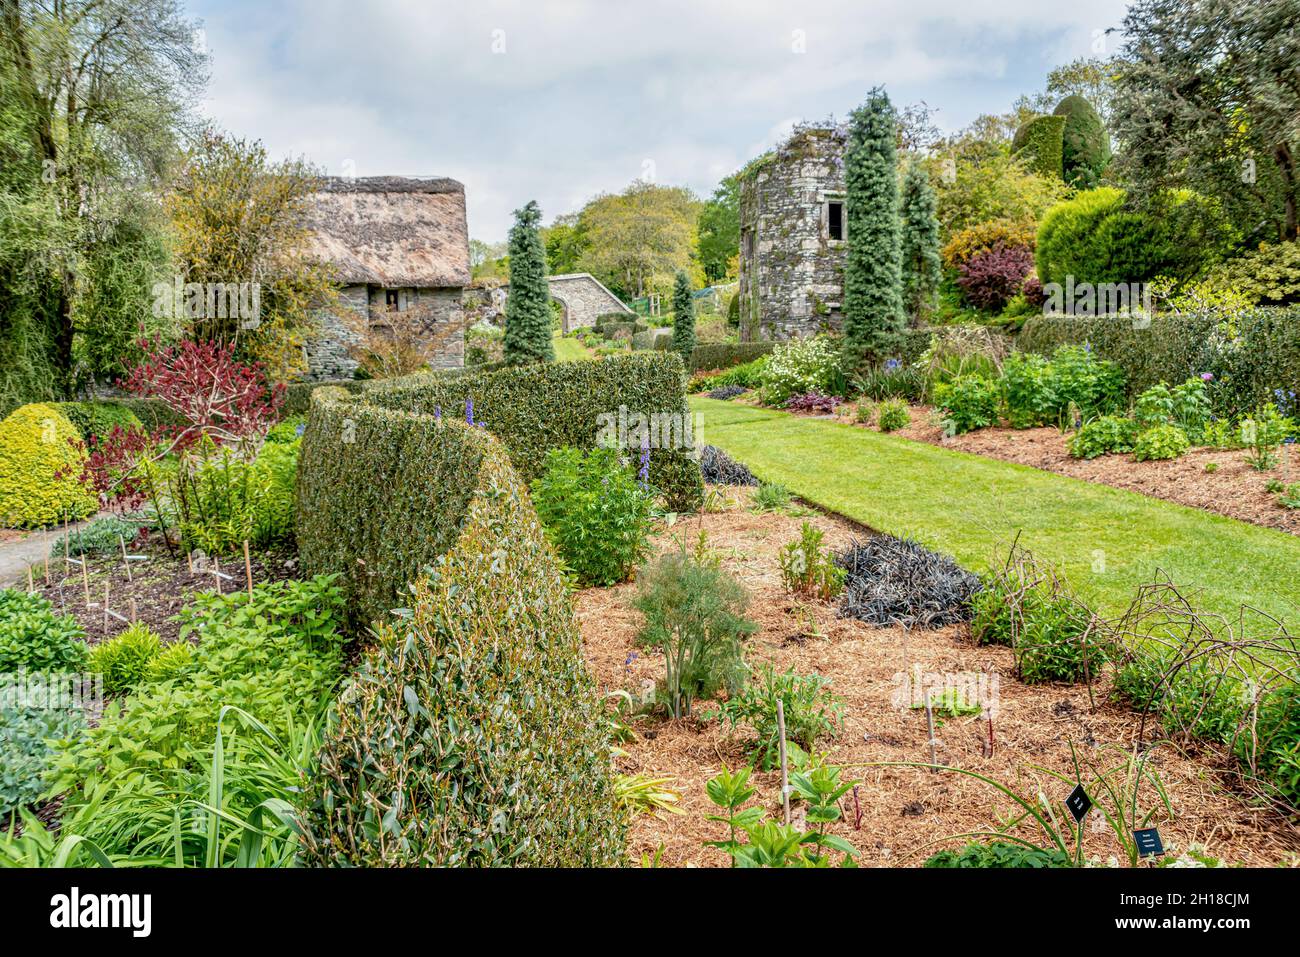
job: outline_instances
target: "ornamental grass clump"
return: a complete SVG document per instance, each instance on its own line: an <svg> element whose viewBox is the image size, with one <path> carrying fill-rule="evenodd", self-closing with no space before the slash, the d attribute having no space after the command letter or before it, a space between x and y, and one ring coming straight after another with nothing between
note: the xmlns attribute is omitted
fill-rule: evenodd
<svg viewBox="0 0 1300 957"><path fill-rule="evenodd" d="M104 688L108 693L120 693L133 691L146 680L152 661L162 652L162 644L158 635L144 625L136 623L116 636L97 643L91 650L87 667L91 673L102 675Z"/></svg>
<svg viewBox="0 0 1300 957"><path fill-rule="evenodd" d="M716 485L757 486L759 482L746 466L737 462L716 446L706 445L700 449L699 465L703 479L707 483Z"/></svg>
<svg viewBox="0 0 1300 957"><path fill-rule="evenodd" d="M931 551L912 540L878 534L864 541L855 540L835 557L835 562L844 572L844 589L839 612L840 617L851 617L879 627L899 625L905 628L935 628L970 619L970 601L980 587L979 579L947 557Z"/></svg>

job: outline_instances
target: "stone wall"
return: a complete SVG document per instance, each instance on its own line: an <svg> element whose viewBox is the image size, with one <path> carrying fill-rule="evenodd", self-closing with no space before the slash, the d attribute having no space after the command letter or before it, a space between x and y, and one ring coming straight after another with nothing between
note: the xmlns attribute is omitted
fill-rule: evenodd
<svg viewBox="0 0 1300 957"><path fill-rule="evenodd" d="M811 335L828 327L839 328L843 296L844 240L830 240L827 217L827 202L844 200L843 146L835 130L815 128L801 131L772 155L755 162L742 182L740 206L741 243L740 258L741 321L742 339L781 339Z"/></svg>
<svg viewBox="0 0 1300 957"><path fill-rule="evenodd" d="M339 310L317 312L317 333L304 348L308 363L308 370L303 378L309 381L352 379L358 364L352 356L352 348L359 340L358 330L363 328L368 307L367 287L363 285L345 286L339 292Z"/></svg>
<svg viewBox="0 0 1300 957"><path fill-rule="evenodd" d="M583 273L547 277L550 295L562 303L566 310L566 332L578 328L592 326L600 315L611 313L624 313L630 316L636 314L607 288L591 275Z"/></svg>

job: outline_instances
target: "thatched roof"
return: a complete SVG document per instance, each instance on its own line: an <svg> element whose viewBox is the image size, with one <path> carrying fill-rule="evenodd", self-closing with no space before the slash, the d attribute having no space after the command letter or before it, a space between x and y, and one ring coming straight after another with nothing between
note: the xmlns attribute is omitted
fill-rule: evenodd
<svg viewBox="0 0 1300 957"><path fill-rule="evenodd" d="M312 255L333 265L342 284L373 284L387 288L410 287L462 287L471 283L464 189L462 183L446 178L369 177L324 179L322 189L314 195L311 222L313 234Z"/></svg>

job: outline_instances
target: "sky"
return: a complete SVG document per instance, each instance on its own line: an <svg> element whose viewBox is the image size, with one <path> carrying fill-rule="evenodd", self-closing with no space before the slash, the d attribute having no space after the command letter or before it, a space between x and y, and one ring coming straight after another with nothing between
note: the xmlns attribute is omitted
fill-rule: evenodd
<svg viewBox="0 0 1300 957"><path fill-rule="evenodd" d="M843 117L878 84L900 105L925 101L941 129L951 133L982 113L1005 111L1019 94L1041 92L1049 69L1079 57L1114 53L1125 0L811 0L537 0L454 2L407 0L189 0L185 9L202 23L197 39L211 55L211 74L201 111L231 134L262 140L274 156L303 156L330 175L447 175L466 184L470 237L490 242L505 239L513 210L536 198L547 220L577 210L598 193L619 191L638 178L710 194L719 180L780 141L796 121Z"/></svg>

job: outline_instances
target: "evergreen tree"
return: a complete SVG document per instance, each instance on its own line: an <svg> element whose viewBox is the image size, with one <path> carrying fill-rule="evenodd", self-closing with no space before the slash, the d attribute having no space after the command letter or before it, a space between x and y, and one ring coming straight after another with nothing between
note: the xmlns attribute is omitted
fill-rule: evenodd
<svg viewBox="0 0 1300 957"><path fill-rule="evenodd" d="M845 165L847 248L844 284L844 356L850 368L882 359L896 346L903 326L896 162L896 127L894 109L882 88L873 89L864 104L851 113Z"/></svg>
<svg viewBox="0 0 1300 957"><path fill-rule="evenodd" d="M672 342L672 348L682 354L684 362L688 360L696 344L695 329L695 316L690 281L684 272L678 271L676 275L673 296L674 323Z"/></svg>
<svg viewBox="0 0 1300 957"><path fill-rule="evenodd" d="M505 361L512 365L555 360L549 290L546 278L546 254L540 233L541 211L536 201L532 201L514 213L515 221L509 233L509 263L510 287L505 309L505 325L503 348Z"/></svg>
<svg viewBox="0 0 1300 957"><path fill-rule="evenodd" d="M908 166L903 185L901 239L902 292L905 315L922 321L933 311L941 276L939 226L936 214L936 197L924 165L915 159Z"/></svg>

